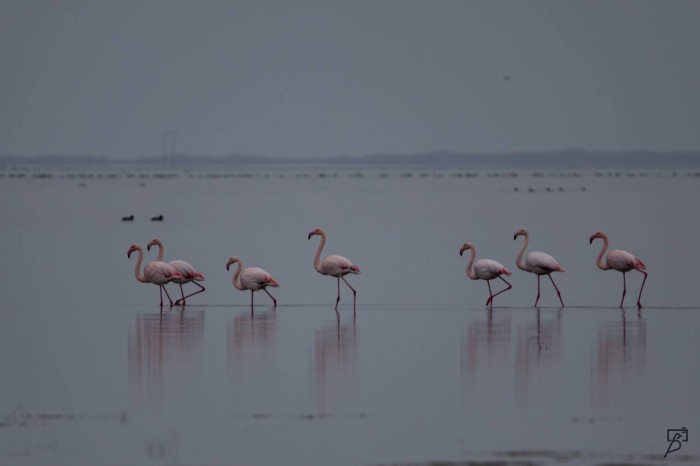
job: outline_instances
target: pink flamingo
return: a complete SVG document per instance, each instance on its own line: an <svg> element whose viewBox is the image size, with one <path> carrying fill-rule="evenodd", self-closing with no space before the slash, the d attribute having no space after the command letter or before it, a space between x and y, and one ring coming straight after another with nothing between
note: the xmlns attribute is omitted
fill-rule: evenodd
<svg viewBox="0 0 700 466"><path fill-rule="evenodd" d="M267 286L275 287L279 286L278 282L267 272L262 269L254 267L243 269L243 261L236 256L232 256L227 262L226 269L228 270L232 264L237 263L238 265L233 277L233 285L236 289L243 290L251 290L251 313L253 310L254 302L253 295L255 291L261 290L265 291L272 300L275 308L276 306L276 300L266 289Z"/></svg>
<svg viewBox="0 0 700 466"><path fill-rule="evenodd" d="M338 311L338 306L340 298L340 280L341 278L353 292L353 311L355 314L356 296L356 291L347 281L343 276L350 273L355 274L360 274L360 269L345 257L337 255L330 255L324 258L322 262L320 259L321 253L326 243L326 234L324 230L320 228L316 228L308 234L309 241L312 236L318 235L322 237L315 254L314 261L314 266L317 272L323 275L329 275L337 278L337 296L335 308L336 312Z"/></svg>
<svg viewBox="0 0 700 466"><path fill-rule="evenodd" d="M564 304L559 290L551 276L551 272L564 272L559 263L551 256L543 252L535 251L528 253L524 263L522 259L529 242L529 235L527 229L519 229L514 236L514 241L520 236L524 236L525 240L520 250L516 260L517 267L523 270L537 275L537 296L534 306L537 306L540 296L540 276L547 275L550 279L558 295L562 308Z"/></svg>
<svg viewBox="0 0 700 466"><path fill-rule="evenodd" d="M626 272L632 270L636 270L643 274L644 278L641 286L637 304L638 308L642 308L641 301L641 297L644 285L646 281L647 277L646 267L644 263L629 252L622 250L612 250L608 251L605 264L603 263L602 258L609 245L609 241L607 235L599 231L590 237L589 243L592 244L593 240L601 237L604 241L603 246L597 258L597 266L602 270L614 269L623 273L623 288L622 299L619 308L623 308L624 300L626 293Z"/></svg>
<svg viewBox="0 0 700 466"><path fill-rule="evenodd" d="M181 301L183 305L187 305L185 299L205 291L205 288L196 281L204 281L204 276L195 269L192 265L185 261L179 260L174 260L167 263L179 272L182 278L173 280L173 282L179 284L182 298L175 302L175 306ZM161 241L157 238L154 238L147 246L147 250L154 246L158 246L158 250L157 261L163 261L164 252L164 248ZM193 283L201 289L185 296L182 285L189 282Z"/></svg>
<svg viewBox="0 0 700 466"><path fill-rule="evenodd" d="M160 290L160 306L163 306L162 294L164 290L172 307L173 303L164 285L174 280L182 278L179 272L170 265L164 262L156 261L149 262L144 268L142 273L140 269L143 259L143 252L141 247L136 244L132 244L127 254L128 259L133 252L138 252L138 258L135 269L135 275L137 280L143 283L151 283L159 286Z"/></svg>
<svg viewBox="0 0 700 466"><path fill-rule="evenodd" d="M488 259L481 259L475 263L476 249L472 243L466 241L460 250L460 257L465 250L471 250L471 257L466 270L466 274L470 279L475 280L481 279L487 281L490 296L486 303L487 306L492 306L493 299L500 294L512 288L512 285L501 276L504 274L510 277L511 273L502 264L496 261ZM492 294L490 283L489 282L497 277L506 283L507 287L495 294Z"/></svg>

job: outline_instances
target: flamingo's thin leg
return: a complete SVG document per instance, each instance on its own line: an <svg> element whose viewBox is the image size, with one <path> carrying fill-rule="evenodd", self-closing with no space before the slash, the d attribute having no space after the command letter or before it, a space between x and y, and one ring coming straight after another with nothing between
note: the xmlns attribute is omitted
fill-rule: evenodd
<svg viewBox="0 0 700 466"><path fill-rule="evenodd" d="M339 283L340 281L340 277L337 277L337 296L335 308L336 312L338 311L338 306L340 298L340 287Z"/></svg>
<svg viewBox="0 0 700 466"><path fill-rule="evenodd" d="M164 285L160 285L161 288L165 293L169 301L171 307L172 305L173 307L173 302L167 291L167 290ZM162 294L161 296L161 307L162 305Z"/></svg>
<svg viewBox="0 0 700 466"><path fill-rule="evenodd" d="M193 281L189 283L192 283L200 288L200 290L194 292L187 295L182 299L184 305L184 300L202 292L206 290L207 289L195 281ZM180 301L178 299L175 304L176 304Z"/></svg>
<svg viewBox="0 0 700 466"><path fill-rule="evenodd" d="M251 312L253 312L254 306L254 292L255 291L251 290Z"/></svg>
<svg viewBox="0 0 700 466"><path fill-rule="evenodd" d="M349 284L345 278L341 276L342 279L352 291L353 293L353 311L355 314L356 296L356 290Z"/></svg>
<svg viewBox="0 0 700 466"><path fill-rule="evenodd" d="M265 289L267 288L262 288L268 295L273 301L274 305L275 308L276 306L276 299Z"/></svg>
<svg viewBox="0 0 700 466"><path fill-rule="evenodd" d="M636 269L643 274L644 274L644 278L641 286L637 304L638 308L642 309L641 298L642 292L648 275L647 272L645 272L639 269Z"/></svg>
<svg viewBox="0 0 700 466"><path fill-rule="evenodd" d="M552 274L547 274L551 281L555 289L560 300L561 306L564 307L564 304L561 295L560 291L556 285L551 275Z"/></svg>
<svg viewBox="0 0 700 466"><path fill-rule="evenodd" d="M623 274L623 290L622 297L621 301L620 308L623 308L624 300L626 293L626 272L622 272Z"/></svg>
<svg viewBox="0 0 700 466"><path fill-rule="evenodd" d="M490 280L486 280L487 283L489 291L489 298L486 303L486 306L490 306L492 302L493 296L492 291L490 285Z"/></svg>
<svg viewBox="0 0 700 466"><path fill-rule="evenodd" d="M499 274L498 278L499 278L507 284L507 287L493 295L491 299L492 303L494 298L504 292L512 288L512 285L501 276Z"/></svg>
<svg viewBox="0 0 700 466"><path fill-rule="evenodd" d="M160 305L161 309L163 305L162 293L163 289L163 286L161 285L159 285L160 299Z"/></svg>
<svg viewBox="0 0 700 466"><path fill-rule="evenodd" d="M186 305L186 303L182 284L179 284L180 289L181 293L181 299L177 299L179 300L175 301L175 305L178 305L178 303L182 302L183 305Z"/></svg>
<svg viewBox="0 0 700 466"><path fill-rule="evenodd" d="M538 302L540 298L540 275L537 275L537 295L534 307L537 307Z"/></svg>

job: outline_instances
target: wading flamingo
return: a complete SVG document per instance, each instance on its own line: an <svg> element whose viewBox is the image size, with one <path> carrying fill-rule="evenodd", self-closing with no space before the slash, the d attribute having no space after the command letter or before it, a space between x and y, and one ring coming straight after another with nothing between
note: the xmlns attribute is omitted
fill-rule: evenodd
<svg viewBox="0 0 700 466"><path fill-rule="evenodd" d="M338 311L338 306L340 298L340 280L342 279L353 292L353 311L355 314L356 295L356 291L346 280L343 276L350 273L355 274L360 274L360 269L345 257L337 255L330 255L324 258L322 262L320 259L321 253L326 243L326 233L322 228L317 228L308 234L309 241L312 236L319 235L321 239L314 258L314 266L317 272L323 275L329 275L337 278L337 291L338 291L335 308L336 312Z"/></svg>
<svg viewBox="0 0 700 466"><path fill-rule="evenodd" d="M559 263L551 256L545 253L537 251L533 251L527 254L524 263L522 259L529 242L529 235L527 229L519 229L514 236L514 241L520 236L524 236L525 240L518 254L516 261L517 268L537 275L537 296L534 306L537 306L540 296L540 276L547 275L551 281L557 293L562 307L564 306L560 291L551 276L551 272L564 272Z"/></svg>
<svg viewBox="0 0 700 466"><path fill-rule="evenodd" d="M613 269L622 272L623 276L623 288L622 299L619 307L623 308L624 300L626 293L626 273L632 270L636 270L643 274L644 278L641 286L637 303L638 308L642 308L641 299L642 291L647 278L646 266L642 261L627 251L621 250L609 250L606 257L606 263L603 263L602 258L609 245L609 241L607 235L601 232L598 232L590 237L589 243L592 244L593 240L598 238L602 238L604 242L603 246L597 258L597 266L603 270Z"/></svg>
<svg viewBox="0 0 700 466"><path fill-rule="evenodd" d="M490 296L486 303L487 306L492 306L494 298L500 294L512 288L512 285L501 276L504 274L509 276L512 274L502 264L496 261L488 259L481 259L474 263L476 253L476 249L472 243L466 241L460 250L460 257L465 250L471 250L471 257L466 269L466 273L469 278L473 280L486 280L488 287ZM499 278L506 283L507 287L493 295L489 282L495 278Z"/></svg>
<svg viewBox="0 0 700 466"><path fill-rule="evenodd" d="M175 306L181 301L183 305L187 305L185 299L205 291L205 287L196 282L200 281L204 281L204 276L195 269L192 265L185 261L179 260L174 260L167 263L179 272L182 278L173 280L173 282L179 284L182 298L175 302ZM157 238L154 238L147 246L147 250L154 246L158 246L158 253L156 261L163 261L164 252L164 248L161 241ZM190 282L200 288L199 290L185 296L184 294L182 285L189 282Z"/></svg>
<svg viewBox="0 0 700 466"><path fill-rule="evenodd" d="M266 289L267 286L275 287L279 286L278 282L268 273L262 269L254 267L243 269L243 262L237 256L233 256L227 261L226 268L228 271L232 264L237 263L237 268L233 276L233 286L239 290L251 290L251 312L253 312L254 301L253 300L254 292L263 289L272 300L275 308L276 306L276 300Z"/></svg>
<svg viewBox="0 0 700 466"><path fill-rule="evenodd" d="M163 306L162 294L164 290L172 307L173 303L164 285L174 280L182 278L179 272L170 265L164 262L154 261L148 262L141 273L141 266L143 259L143 252L141 247L136 244L132 244L127 254L128 259L133 252L138 252L138 257L135 269L135 275L137 280L143 283L151 283L159 286L160 290L160 306Z"/></svg>

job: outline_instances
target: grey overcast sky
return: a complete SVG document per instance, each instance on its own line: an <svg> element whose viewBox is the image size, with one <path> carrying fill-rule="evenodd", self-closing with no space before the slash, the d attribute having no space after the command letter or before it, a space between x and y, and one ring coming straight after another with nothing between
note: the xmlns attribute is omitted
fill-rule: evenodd
<svg viewBox="0 0 700 466"><path fill-rule="evenodd" d="M0 154L101 154L115 157L160 154L162 129L178 129L178 152L217 155L240 153L279 156L325 156L342 154L407 153L436 150L477 151L544 150L561 148L683 150L700 150L700 1L294 1L151 1L1 0L0 13Z"/></svg>

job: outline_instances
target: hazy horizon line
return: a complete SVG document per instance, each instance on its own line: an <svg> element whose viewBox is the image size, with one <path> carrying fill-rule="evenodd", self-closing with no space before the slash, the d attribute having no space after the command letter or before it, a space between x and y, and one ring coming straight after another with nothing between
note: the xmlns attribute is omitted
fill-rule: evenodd
<svg viewBox="0 0 700 466"><path fill-rule="evenodd" d="M341 164L354 165L432 165L443 166L488 165L518 166L527 165L541 165L583 167L601 165L605 166L621 164L635 166L653 165L688 166L700 165L700 150L597 150L571 148L558 150L481 152L439 150L413 153L396 153L386 152L361 155L346 155L342 154L324 157L287 157L234 153L227 155L214 155L183 153L121 157L91 154L50 154L28 155L0 154L0 165L44 164L115 165L185 165L200 164L253 165Z"/></svg>

